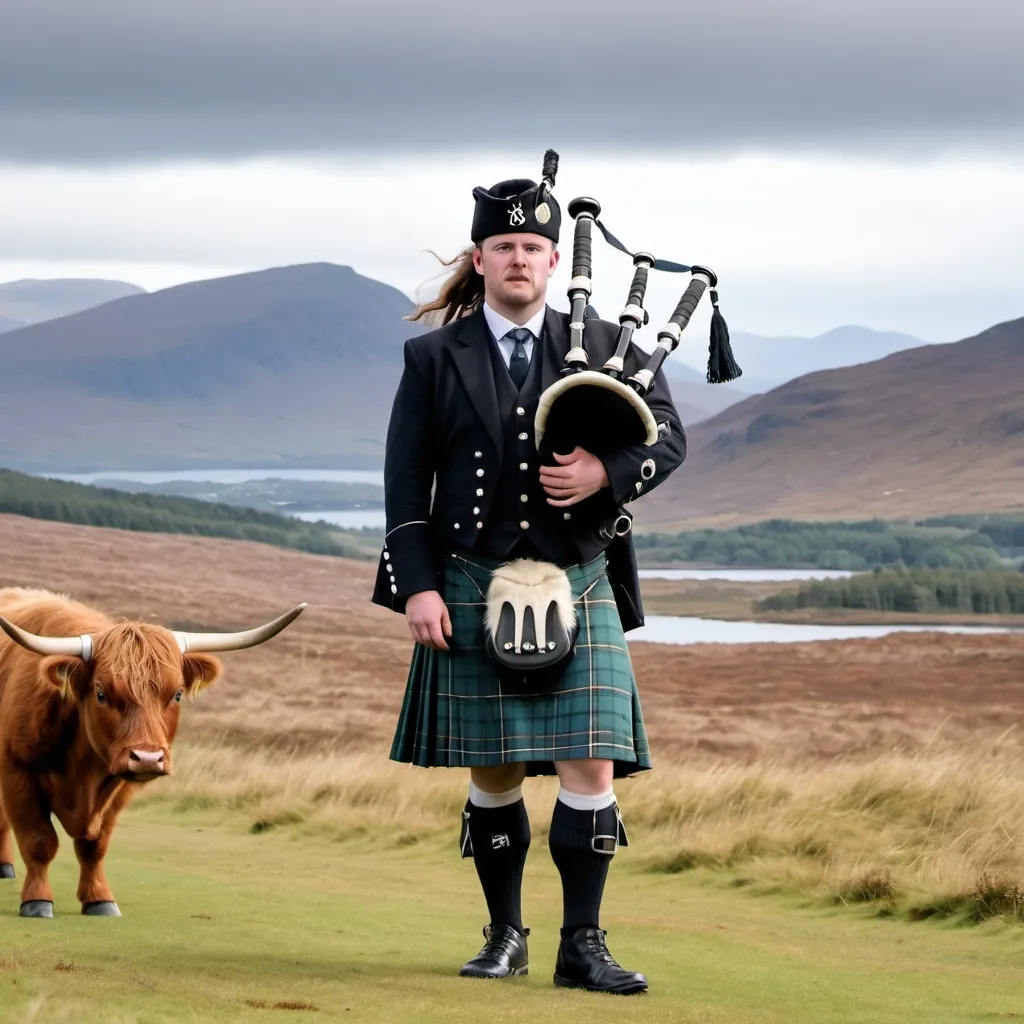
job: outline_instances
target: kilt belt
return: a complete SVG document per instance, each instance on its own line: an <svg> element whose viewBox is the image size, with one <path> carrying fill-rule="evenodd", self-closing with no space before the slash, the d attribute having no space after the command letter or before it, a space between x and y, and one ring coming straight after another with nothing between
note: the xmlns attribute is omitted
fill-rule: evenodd
<svg viewBox="0 0 1024 1024"><path fill-rule="evenodd" d="M634 673L602 553L588 563L565 568L579 625L572 656L556 684L531 691L520 682L510 685L486 650L486 597L494 571L501 563L468 553L452 552L444 559L442 593L453 625L448 651L437 651L422 645L415 645L390 756L395 761L426 767L468 767L524 762L528 775L554 775L554 761L591 758L612 759L616 778L651 768L649 748Z"/></svg>

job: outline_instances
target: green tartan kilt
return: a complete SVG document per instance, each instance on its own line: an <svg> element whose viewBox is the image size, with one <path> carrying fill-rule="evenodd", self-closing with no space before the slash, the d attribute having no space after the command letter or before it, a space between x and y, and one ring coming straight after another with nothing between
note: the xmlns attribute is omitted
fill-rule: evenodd
<svg viewBox="0 0 1024 1024"><path fill-rule="evenodd" d="M630 657L606 570L604 553L588 563L566 569L581 624L573 657L555 688L531 694L500 683L496 668L484 650L484 616L487 587L497 563L482 564L454 554L445 559L443 593L453 627L448 652L415 645L404 699L390 755L392 760L427 767L472 767L526 762L528 775L553 775L555 761L591 758L613 759L616 778L652 767L648 743Z"/></svg>

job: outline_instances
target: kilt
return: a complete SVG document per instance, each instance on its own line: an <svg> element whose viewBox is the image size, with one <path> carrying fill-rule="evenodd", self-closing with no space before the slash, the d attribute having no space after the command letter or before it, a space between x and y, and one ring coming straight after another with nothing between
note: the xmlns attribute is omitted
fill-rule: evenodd
<svg viewBox="0 0 1024 1024"><path fill-rule="evenodd" d="M484 648L484 618L487 587L498 562L454 553L445 558L442 593L453 625L448 652L415 645L404 698L390 754L391 760L426 767L466 767L525 762L527 775L554 775L554 761L590 758L612 759L616 778L652 767L635 677L602 553L590 562L567 568L580 625L575 651L557 686L531 695L503 684Z"/></svg>

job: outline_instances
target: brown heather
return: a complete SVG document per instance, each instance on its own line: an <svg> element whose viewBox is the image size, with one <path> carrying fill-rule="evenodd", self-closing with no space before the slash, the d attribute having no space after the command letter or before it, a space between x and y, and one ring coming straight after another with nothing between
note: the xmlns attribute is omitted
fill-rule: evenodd
<svg viewBox="0 0 1024 1024"><path fill-rule="evenodd" d="M635 843L622 859L623 869L665 874L700 872L725 884L813 895L817 899L918 918L952 914L969 921L1024 917L1024 635L905 635L874 640L784 645L631 645L655 757L656 770L615 786ZM50 586L113 613L186 628L237 628L262 621L304 599L311 607L287 632L260 648L224 655L226 676L184 712L174 778L151 785L139 802L215 813L252 830L289 829L384 843L453 843L468 772L412 769L386 760L411 648L402 618L369 604L373 566L246 543L179 536L134 534L0 516L1 585ZM547 779L527 783L536 843L542 843L557 783Z"/></svg>

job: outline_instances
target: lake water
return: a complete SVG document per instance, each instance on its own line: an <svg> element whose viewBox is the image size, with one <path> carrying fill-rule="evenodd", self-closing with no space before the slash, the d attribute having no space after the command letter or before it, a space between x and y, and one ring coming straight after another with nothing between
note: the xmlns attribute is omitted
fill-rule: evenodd
<svg viewBox="0 0 1024 1024"><path fill-rule="evenodd" d="M385 525L385 511L381 509L371 509L367 510L353 510L302 512L289 513L294 517L309 522L324 521L332 525L348 529L360 529L364 527L378 528L383 529Z"/></svg>
<svg viewBox="0 0 1024 1024"><path fill-rule="evenodd" d="M639 569L640 578L680 580L716 580L754 582L783 582L835 578L847 578L853 575L850 571L821 569L714 568L704 569L655 569Z"/></svg>
<svg viewBox="0 0 1024 1024"><path fill-rule="evenodd" d="M898 632L936 632L966 634L1006 633L1012 630L996 627L848 625L824 625L748 622L738 622L690 617L648 615L644 626L629 633L628 640L682 645L700 643L779 643L879 637Z"/></svg>

